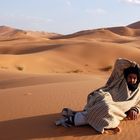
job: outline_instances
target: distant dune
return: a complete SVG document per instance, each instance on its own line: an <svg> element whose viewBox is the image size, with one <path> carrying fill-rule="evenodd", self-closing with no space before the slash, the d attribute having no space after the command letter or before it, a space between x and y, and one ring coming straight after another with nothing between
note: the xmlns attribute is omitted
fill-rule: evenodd
<svg viewBox="0 0 140 140"><path fill-rule="evenodd" d="M128 27L135 29L140 29L140 21L133 23L127 26Z"/></svg>
<svg viewBox="0 0 140 140"><path fill-rule="evenodd" d="M85 73L104 72L100 70L112 66L116 58L121 57L129 58L138 62L140 62L139 55L140 51L139 46L140 30L138 27L140 26L140 22L136 22L127 26L106 28L82 31L67 35L62 35L54 33L38 32L20 30L5 26L0 26L0 65L1 69L7 70L27 72L32 73L32 72L37 73ZM21 71L18 67L23 67Z"/></svg>
<svg viewBox="0 0 140 140"><path fill-rule="evenodd" d="M51 33L44 32L32 31L26 31L18 29L16 29L6 26L0 26L0 41L11 41L19 39L30 39L28 40L33 39L38 39L36 40L43 39L47 39L54 36L59 36L59 34Z"/></svg>

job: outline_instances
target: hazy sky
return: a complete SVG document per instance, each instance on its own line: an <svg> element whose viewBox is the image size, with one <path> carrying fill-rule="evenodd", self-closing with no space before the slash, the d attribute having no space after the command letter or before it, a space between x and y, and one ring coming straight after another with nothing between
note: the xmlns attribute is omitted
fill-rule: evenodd
<svg viewBox="0 0 140 140"><path fill-rule="evenodd" d="M140 20L140 0L0 0L0 25L6 25L18 28L30 30L37 30L60 33L65 34L71 33L82 30L89 29L93 29L103 27L126 25Z"/></svg>

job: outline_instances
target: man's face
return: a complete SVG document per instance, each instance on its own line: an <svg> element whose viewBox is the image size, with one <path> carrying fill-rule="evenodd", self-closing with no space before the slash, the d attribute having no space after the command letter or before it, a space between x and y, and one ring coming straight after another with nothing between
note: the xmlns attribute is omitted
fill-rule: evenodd
<svg viewBox="0 0 140 140"><path fill-rule="evenodd" d="M130 73L127 78L127 83L128 83L132 85L136 84L138 79L137 80L137 75L132 73Z"/></svg>

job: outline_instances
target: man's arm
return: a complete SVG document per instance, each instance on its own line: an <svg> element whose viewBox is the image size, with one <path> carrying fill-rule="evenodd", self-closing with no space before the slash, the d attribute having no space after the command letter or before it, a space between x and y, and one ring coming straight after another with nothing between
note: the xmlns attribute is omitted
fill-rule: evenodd
<svg viewBox="0 0 140 140"><path fill-rule="evenodd" d="M131 61L127 59L119 58L118 58L115 63L114 68L111 75L108 80L106 84L107 85L108 85L114 81L114 79L118 79L119 78L123 75L124 69L125 69L131 66L134 67L137 65L135 61Z"/></svg>
<svg viewBox="0 0 140 140"><path fill-rule="evenodd" d="M130 109L130 110L126 112L127 116L128 119L135 120L138 118L138 114L139 114L136 109Z"/></svg>
<svg viewBox="0 0 140 140"><path fill-rule="evenodd" d="M136 109L139 115L140 111L140 101L133 107L132 108L132 109Z"/></svg>
<svg viewBox="0 0 140 140"><path fill-rule="evenodd" d="M128 118L132 120L138 119L137 118L140 112L140 101L136 104L137 105L131 108L131 109L126 112Z"/></svg>

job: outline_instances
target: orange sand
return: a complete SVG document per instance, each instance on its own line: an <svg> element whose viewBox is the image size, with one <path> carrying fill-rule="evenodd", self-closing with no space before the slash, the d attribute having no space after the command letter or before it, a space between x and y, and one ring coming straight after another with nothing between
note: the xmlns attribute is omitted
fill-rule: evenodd
<svg viewBox="0 0 140 140"><path fill-rule="evenodd" d="M72 140L70 139L79 140L85 139L90 140L125 140L123 139L132 140L140 140L139 128L140 118L135 121L122 121L120 125L122 132L119 134L113 134L113 130L108 134L99 135L94 129L88 126L67 128L54 126L54 121L61 116L60 112L63 107L68 107L77 110L81 110L85 104L87 95L95 89L104 85L112 70L116 58L123 57L134 60L140 64L140 22L138 22L125 27L115 27L83 31L68 35L63 35L51 33L26 31L11 28L4 26L0 27L0 105L0 140L36 140L40 139L47 140L45 139Z"/></svg>

